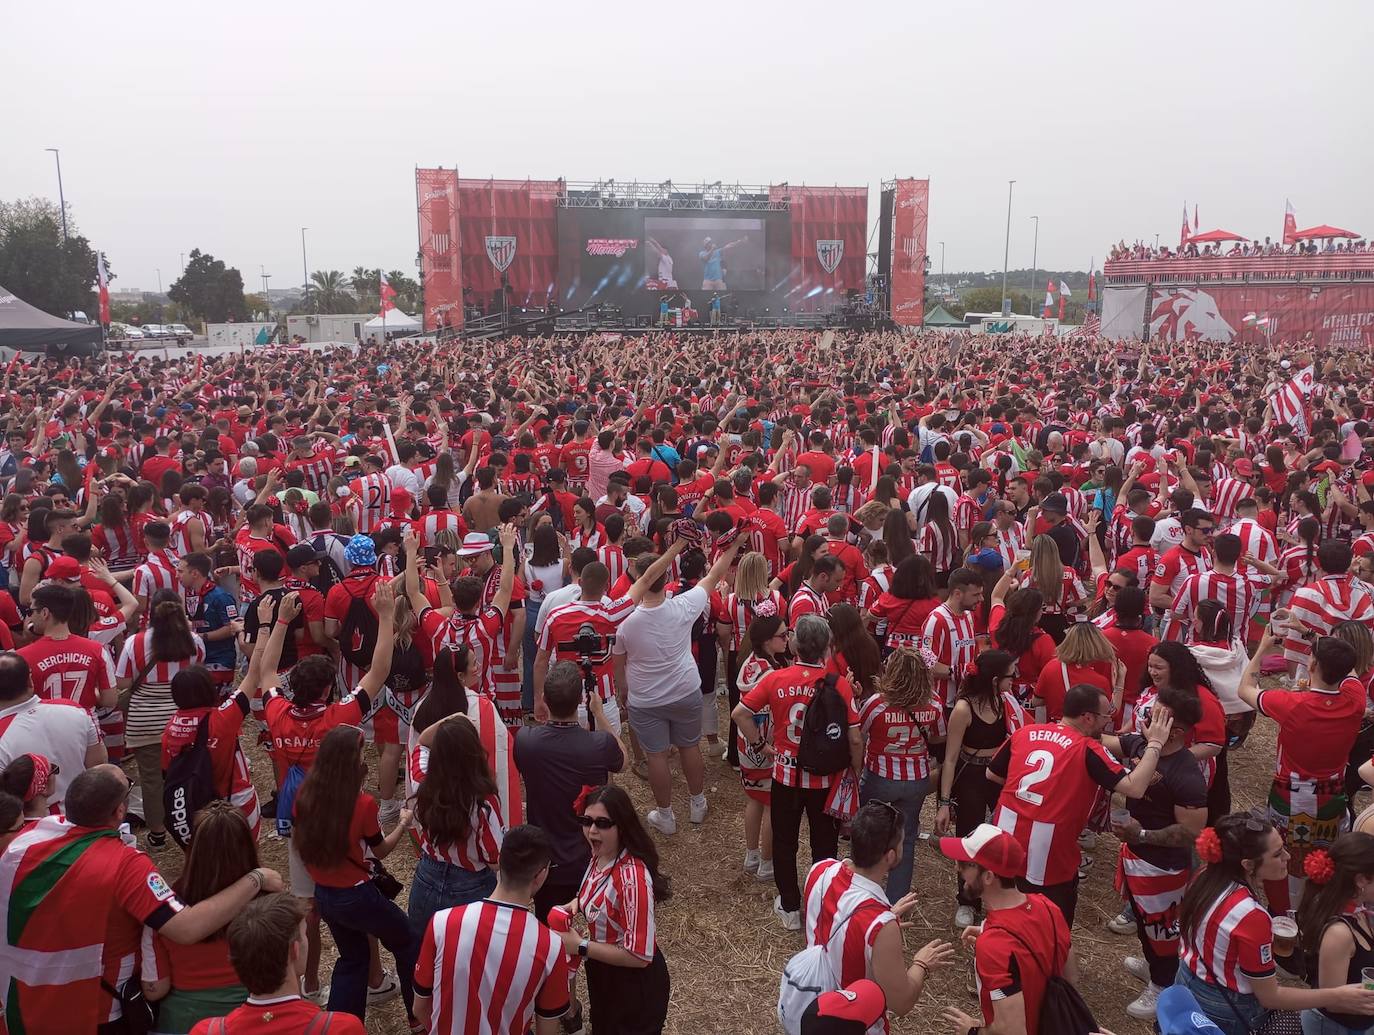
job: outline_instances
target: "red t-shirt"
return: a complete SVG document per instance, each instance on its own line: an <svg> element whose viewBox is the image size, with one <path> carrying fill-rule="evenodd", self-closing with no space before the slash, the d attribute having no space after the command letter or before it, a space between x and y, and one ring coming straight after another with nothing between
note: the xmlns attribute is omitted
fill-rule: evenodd
<svg viewBox="0 0 1374 1035"><path fill-rule="evenodd" d="M1358 732L1367 694L1364 686L1357 677L1351 676L1345 679L1337 690L1297 690L1269 689L1260 693L1257 703L1259 711L1279 723L1275 774L1282 777L1294 776L1305 779L1327 780L1341 776Z"/></svg>
<svg viewBox="0 0 1374 1035"><path fill-rule="evenodd" d="M1040 674L1047 664L1055 659L1055 645L1053 639L1044 631L1037 628L1029 647L1020 654L1017 659L1018 674L1016 682L1017 691L1034 689ZM1005 616L1005 606L998 604L990 609L988 620L988 633L992 640L994 646L997 646L996 632Z"/></svg>
<svg viewBox="0 0 1374 1035"><path fill-rule="evenodd" d="M242 752L237 738L250 708L249 699L239 690L218 706L177 711L169 721L162 738L161 766L165 772L172 760L195 740L201 722L207 715L211 718L206 747L210 755L216 792L227 799L233 791L251 789L251 780L246 780L246 787L239 786L247 775L247 762L239 763Z"/></svg>
<svg viewBox="0 0 1374 1035"><path fill-rule="evenodd" d="M307 771L312 765L321 740L331 729L344 724L359 724L372 705L368 695L360 689L338 702L327 705L319 704L303 709L295 707L275 690L264 695L264 717L271 737L273 762L278 784L283 781L291 765L297 764Z"/></svg>
<svg viewBox="0 0 1374 1035"><path fill-rule="evenodd" d="M29 665L31 681L37 696L46 700L68 700L90 711L96 708L100 693L115 687L115 670L112 654L95 641L81 636L72 635L60 640L43 637L19 649L19 653Z"/></svg>
<svg viewBox="0 0 1374 1035"><path fill-rule="evenodd" d="M298 1035L306 1030L312 1019L324 1012L314 1004L295 995L278 999L250 997L249 1001L224 1017L224 1026L221 1030L214 1019L200 1020L192 1029L192 1035L289 1035ZM332 1012L330 1016L329 1035L367 1035L363 1023L354 1015L342 1012Z"/></svg>
<svg viewBox="0 0 1374 1035"><path fill-rule="evenodd" d="M379 809L376 799L369 794L360 791L355 801L353 814L349 829L349 849L346 858L333 866L323 867L307 863L306 868L316 884L334 888L350 888L369 878L369 869L364 857L364 845L374 846L382 840L382 834L379 823Z"/></svg>
<svg viewBox="0 0 1374 1035"><path fill-rule="evenodd" d="M1139 696L1147 658L1150 651L1159 642L1154 636L1139 629L1127 630L1112 626L1103 631L1125 668L1123 698L1123 705L1133 703Z"/></svg>
<svg viewBox="0 0 1374 1035"><path fill-rule="evenodd" d="M1056 721L1063 716L1064 700L1069 687L1082 683L1098 686L1110 697L1112 690L1110 662L1096 662L1089 666L1065 665L1057 658L1053 658L1043 666L1036 683L1035 696L1043 701L1048 721Z"/></svg>
<svg viewBox="0 0 1374 1035"><path fill-rule="evenodd" d="M1026 1035L1037 1035L1041 1008L1048 979L1046 968L1052 973L1060 973L1067 959L1070 943L1070 933L1060 909L1047 898L1032 893L1021 906L989 911L977 943L975 966L984 1025L992 1025L994 1018L994 1004L1018 993L1023 995Z"/></svg>

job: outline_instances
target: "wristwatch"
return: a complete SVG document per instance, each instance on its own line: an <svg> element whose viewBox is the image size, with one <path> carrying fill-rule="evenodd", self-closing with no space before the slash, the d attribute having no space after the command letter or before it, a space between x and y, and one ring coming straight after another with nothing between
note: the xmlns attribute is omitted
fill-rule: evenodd
<svg viewBox="0 0 1374 1035"><path fill-rule="evenodd" d="M588 956L590 941L588 938L583 938L577 948L578 956L584 958Z"/></svg>

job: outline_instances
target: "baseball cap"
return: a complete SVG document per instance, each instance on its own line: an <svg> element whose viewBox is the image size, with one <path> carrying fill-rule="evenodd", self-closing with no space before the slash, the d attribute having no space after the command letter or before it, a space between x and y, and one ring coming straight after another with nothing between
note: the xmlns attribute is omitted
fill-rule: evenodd
<svg viewBox="0 0 1374 1035"><path fill-rule="evenodd" d="M457 551L457 555L461 557L469 557L494 549L494 544L485 534L477 532L470 532L464 536L461 546Z"/></svg>
<svg viewBox="0 0 1374 1035"><path fill-rule="evenodd" d="M1159 994L1156 1010L1156 1017L1161 1035L1220 1035L1221 1031L1202 1010L1196 999L1186 987L1174 985L1167 988Z"/></svg>
<svg viewBox="0 0 1374 1035"><path fill-rule="evenodd" d="M1024 876L1026 869L1026 856L1024 848L1012 835L991 824L984 823L979 825L968 835L962 838L954 837L941 838L939 844L940 851L947 857L956 861L974 863L1001 877L1008 878Z"/></svg>
<svg viewBox="0 0 1374 1035"><path fill-rule="evenodd" d="M79 579L81 571L80 563L71 557L63 556L55 559L50 563L46 572L47 577L55 579Z"/></svg>
<svg viewBox="0 0 1374 1035"><path fill-rule="evenodd" d="M362 462L361 458L355 455L349 455L344 458L343 463L344 467L355 466L360 466Z"/></svg>
<svg viewBox="0 0 1374 1035"><path fill-rule="evenodd" d="M1233 465L1233 472L1240 477L1251 477L1255 472L1254 464L1247 458L1242 457L1236 460Z"/></svg>
<svg viewBox="0 0 1374 1035"><path fill-rule="evenodd" d="M1048 494L1040 504L1040 508L1041 512L1060 513L1067 514L1068 510L1067 498L1061 493L1056 492Z"/></svg>
<svg viewBox="0 0 1374 1035"><path fill-rule="evenodd" d="M566 482L566 473L562 468L554 467L549 470L545 475L546 481L557 482Z"/></svg>
<svg viewBox="0 0 1374 1035"><path fill-rule="evenodd" d="M884 993L873 980L861 979L843 988L822 993L808 1006L801 1019L800 1028L802 1035L861 1035L882 1017L886 1009Z"/></svg>
<svg viewBox="0 0 1374 1035"><path fill-rule="evenodd" d="M302 543L291 547L287 552L286 561L290 568L296 569L320 560L325 556L324 552L307 543Z"/></svg>

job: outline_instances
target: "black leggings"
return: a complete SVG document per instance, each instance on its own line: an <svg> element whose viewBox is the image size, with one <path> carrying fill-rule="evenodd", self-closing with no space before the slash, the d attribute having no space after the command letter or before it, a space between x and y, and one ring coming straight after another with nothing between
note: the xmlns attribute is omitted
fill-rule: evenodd
<svg viewBox="0 0 1374 1035"><path fill-rule="evenodd" d="M670 992L670 979L666 962L660 950L655 948L653 960L647 968L628 968L587 959L585 969L592 1030L598 1035L657 1035L662 1032L666 1021Z"/></svg>
<svg viewBox="0 0 1374 1035"><path fill-rule="evenodd" d="M953 819L955 836L962 837L967 836L980 824L986 822L995 806L1002 787L987 778L987 764L992 758L970 761L962 757L957 761L951 796L955 802ZM966 897L956 870L956 898L959 905L979 908L978 900Z"/></svg>
<svg viewBox="0 0 1374 1035"><path fill-rule="evenodd" d="M797 861L802 815L807 819L812 863L838 857L839 822L824 812L829 788L799 788L783 785L774 779L770 794L770 816L772 831L774 877L783 910L793 912L800 910L801 900Z"/></svg>
<svg viewBox="0 0 1374 1035"><path fill-rule="evenodd" d="M731 650L727 652L726 667L726 682L728 693L728 705L730 714L739 702L740 696L737 678L740 659L738 650ZM737 728L732 718L728 724L727 738L727 762L733 767L739 767Z"/></svg>

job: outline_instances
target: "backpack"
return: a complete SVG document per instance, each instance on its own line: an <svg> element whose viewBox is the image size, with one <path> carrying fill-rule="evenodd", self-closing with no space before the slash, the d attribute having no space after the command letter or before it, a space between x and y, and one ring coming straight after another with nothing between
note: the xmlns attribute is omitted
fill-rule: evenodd
<svg viewBox="0 0 1374 1035"><path fill-rule="evenodd" d="M355 595L349 590L350 599L338 639L342 657L356 667L363 669L368 668L377 645L379 630L378 618L369 605L366 593Z"/></svg>
<svg viewBox="0 0 1374 1035"><path fill-rule="evenodd" d="M810 945L792 956L785 964L780 981L777 1008L778 1019L786 1035L801 1035L802 1018L810 1004L821 995L839 988L839 978L830 963L827 942ZM844 922L835 922L829 936L834 937L835 932L844 928Z"/></svg>
<svg viewBox="0 0 1374 1035"><path fill-rule="evenodd" d="M291 763L278 789L277 804L275 812L275 822L278 835L282 837L289 837L292 833L295 797L306 776L306 771L300 763Z"/></svg>
<svg viewBox="0 0 1374 1035"><path fill-rule="evenodd" d="M1101 1029L1078 990L1059 973L1051 972L1035 955L1025 941L1008 928L999 928L1027 949L1028 955L1046 975L1047 979L1039 1015L1039 1031L1052 1032L1056 1035L1092 1035ZM1051 958L1057 957L1057 933L1054 933L1055 945Z"/></svg>
<svg viewBox="0 0 1374 1035"><path fill-rule="evenodd" d="M808 772L820 775L827 775L839 772L850 765L848 707L837 689L837 676L828 673L816 686L812 699L806 706L802 722L797 755L798 764Z"/></svg>
<svg viewBox="0 0 1374 1035"><path fill-rule="evenodd" d="M312 537L309 541L310 545L323 555L319 562L319 572L315 578L311 580L311 584L323 595L327 595L331 588L344 580L344 574L322 543L335 534L326 532Z"/></svg>
<svg viewBox="0 0 1374 1035"><path fill-rule="evenodd" d="M201 808L220 797L215 786L212 761L208 748L209 714L199 722L194 740L172 759L164 774L163 802L167 821L167 830L182 849L188 851L191 840L193 817Z"/></svg>

